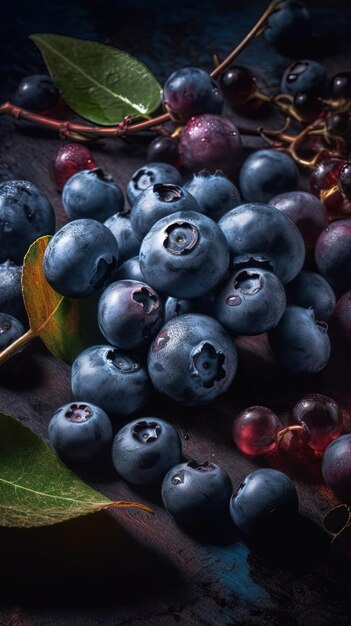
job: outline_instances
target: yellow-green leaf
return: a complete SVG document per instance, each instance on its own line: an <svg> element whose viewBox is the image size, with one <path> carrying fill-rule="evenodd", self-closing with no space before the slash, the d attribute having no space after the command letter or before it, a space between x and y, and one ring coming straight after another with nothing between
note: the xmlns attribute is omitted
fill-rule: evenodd
<svg viewBox="0 0 351 626"><path fill-rule="evenodd" d="M113 502L80 480L39 437L13 417L0 414L0 526L28 527L49 525L111 507L131 507L138 508L151 512L148 508L140 504L128 502Z"/></svg>
<svg viewBox="0 0 351 626"><path fill-rule="evenodd" d="M89 346L105 343L98 327L97 320L97 295L81 299L72 299L64 297L53 290L46 279L43 270L43 259L46 248L51 237L43 236L35 241L30 247L24 259L22 278L22 289L25 306L28 314L31 329L34 335L40 336L48 348L54 355L70 365L79 353Z"/></svg>
<svg viewBox="0 0 351 626"><path fill-rule="evenodd" d="M126 116L147 117L158 108L161 102L162 90L160 85L149 69L141 62L129 54L113 47L95 42L77 39L71 37L48 34L35 34L30 37L39 48L53 80L72 109L81 116L99 125L115 125L122 121Z"/></svg>

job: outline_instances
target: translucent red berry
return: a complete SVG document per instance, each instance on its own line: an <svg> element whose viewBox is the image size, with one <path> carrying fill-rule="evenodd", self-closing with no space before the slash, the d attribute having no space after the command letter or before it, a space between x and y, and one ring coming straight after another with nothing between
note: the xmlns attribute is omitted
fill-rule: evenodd
<svg viewBox="0 0 351 626"><path fill-rule="evenodd" d="M296 430L295 435L302 441L318 453L322 453L329 444L340 435L343 427L343 421L340 409L334 400L321 394L309 394L299 400L293 409L292 416L294 423L302 426L302 430Z"/></svg>
<svg viewBox="0 0 351 626"><path fill-rule="evenodd" d="M53 159L52 166L52 171L55 183L58 190L61 191L69 178L80 171L85 170L90 170L96 167L91 151L87 147L80 144L72 143L68 143L59 147Z"/></svg>
<svg viewBox="0 0 351 626"><path fill-rule="evenodd" d="M310 186L312 193L320 199L331 213L337 213L343 201L343 197L338 188L339 175L342 168L346 162L344 159L334 157L323 160L318 164L310 176Z"/></svg>
<svg viewBox="0 0 351 626"><path fill-rule="evenodd" d="M340 190L342 194L347 200L351 201L351 162L347 162L342 168L340 172L339 177L338 185Z"/></svg>
<svg viewBox="0 0 351 626"><path fill-rule="evenodd" d="M148 147L147 154L147 160L149 163L153 162L157 162L168 163L175 166L179 165L179 158L178 141L170 136L160 136L152 140Z"/></svg>
<svg viewBox="0 0 351 626"><path fill-rule="evenodd" d="M230 66L220 77L220 83L224 97L231 106L236 107L242 105L250 99L256 91L256 80L253 74L245 67L238 65Z"/></svg>
<svg viewBox="0 0 351 626"><path fill-rule="evenodd" d="M266 407L260 406L253 406L246 409L239 414L234 421L232 434L234 442L239 449L246 454L254 456L264 455L276 449L277 445L277 436L282 426L276 414Z"/></svg>

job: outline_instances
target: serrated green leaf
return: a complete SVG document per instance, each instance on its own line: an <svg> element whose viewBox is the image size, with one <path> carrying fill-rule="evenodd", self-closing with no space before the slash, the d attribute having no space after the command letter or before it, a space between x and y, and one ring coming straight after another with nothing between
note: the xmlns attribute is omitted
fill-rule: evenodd
<svg viewBox="0 0 351 626"><path fill-rule="evenodd" d="M66 298L54 291L46 279L43 270L43 257L51 236L42 236L31 245L24 258L22 277L22 287L23 297L29 320L31 329L36 336L40 336L50 351L58 358L70 365L85 348L105 342L104 341L97 324L97 310L98 294L87 298L77 299Z"/></svg>
<svg viewBox="0 0 351 626"><path fill-rule="evenodd" d="M13 417L0 414L0 526L27 527L49 525L111 507L132 507L150 511L147 507L136 503L122 502L113 502L80 480L39 437Z"/></svg>
<svg viewBox="0 0 351 626"><path fill-rule="evenodd" d="M36 34L29 36L40 50L53 80L71 108L81 116L94 123L101 125L115 125L122 121L126 116L147 117L160 106L162 93L161 86L148 68L141 62L124 51L99 43L62 36L46 34Z"/></svg>

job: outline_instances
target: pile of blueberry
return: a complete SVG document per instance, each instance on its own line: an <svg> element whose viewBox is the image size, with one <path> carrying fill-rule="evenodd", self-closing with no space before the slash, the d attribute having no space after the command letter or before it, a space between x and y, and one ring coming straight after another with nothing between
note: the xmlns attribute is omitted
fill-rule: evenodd
<svg viewBox="0 0 351 626"><path fill-rule="evenodd" d="M142 411L153 389L182 405L197 406L214 400L234 383L237 367L236 336L267 333L271 349L281 366L293 374L303 376L319 373L328 363L331 347L327 324L333 319L347 340L351 341L351 217L328 222L333 212L323 192L330 190L346 206L351 196L351 168L346 158L333 157L319 162L311 178L311 192L297 190L299 171L291 155L272 149L257 150L242 163L241 135L232 120L222 115L224 100L236 110L257 111L256 80L248 69L234 65L223 73L218 82L200 68L184 68L171 74L163 88L163 107L183 130L154 138L148 149L148 163L132 174L125 191L130 208L125 208L125 196L119 184L97 166L89 149L78 144L64 144L54 157L53 174L69 221L55 232L54 212L47 198L28 181L0 182L0 351L25 332L26 317L21 294L21 264L28 246L41 235L53 234L45 252L43 268L47 281L57 292L69 298L82 298L99 293L97 322L105 343L85 349L73 362L71 380L73 402L58 409L49 424L49 439L62 459L91 461L112 448L112 460L118 474L133 485L159 485L166 509L182 524L214 519L229 509L237 528L249 533L266 520L270 511L295 512L298 506L296 490L288 475L273 469L260 469L248 475L234 496L229 474L215 463L184 461L178 432L169 422L147 415L127 423L113 436L112 419L129 419ZM294 408L291 426L283 428L277 416L267 407L250 407L234 419L233 440L242 453L256 456L273 452L288 431L321 457L324 481L345 499L350 498L351 468L351 434L344 434L340 409L333 400L316 393L301 399ZM314 61L302 60L289 67L282 78L282 90L292 98L302 120L317 110L328 82L324 68ZM20 85L13 102L39 111L53 105L56 95L45 77L26 78L26 90ZM271 17L267 35L273 42L289 35L293 17L301 29L308 29L308 18L301 2L283 2L281 11ZM332 80L332 97L351 97L351 74L343 73ZM45 97L40 110L39 89ZM344 129L346 118L338 122Z"/></svg>

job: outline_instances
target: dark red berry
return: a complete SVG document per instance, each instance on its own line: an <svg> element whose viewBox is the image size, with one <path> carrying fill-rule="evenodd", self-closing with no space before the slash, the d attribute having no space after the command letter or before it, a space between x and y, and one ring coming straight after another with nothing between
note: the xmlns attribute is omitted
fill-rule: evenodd
<svg viewBox="0 0 351 626"><path fill-rule="evenodd" d="M147 161L151 163L152 162L157 162L168 163L175 166L179 165L179 158L178 141L170 136L159 136L154 139L149 145L147 152Z"/></svg>
<svg viewBox="0 0 351 626"><path fill-rule="evenodd" d="M332 97L335 99L346 99L351 98L351 72L343 72L334 76L332 83Z"/></svg>
<svg viewBox="0 0 351 626"><path fill-rule="evenodd" d="M323 110L323 104L320 98L312 94L298 93L294 99L294 109L297 114L302 121L310 123L316 120L321 114Z"/></svg>
<svg viewBox="0 0 351 626"><path fill-rule="evenodd" d="M340 190L343 195L347 200L351 201L351 162L347 162L342 168L340 172L339 177L338 185Z"/></svg>
<svg viewBox="0 0 351 626"><path fill-rule="evenodd" d="M344 159L334 157L321 161L315 168L310 177L310 186L312 193L318 197L325 205L328 210L332 213L337 213L342 205L343 198L338 188L339 175L342 168L346 162Z"/></svg>
<svg viewBox="0 0 351 626"><path fill-rule="evenodd" d="M225 71L221 76L220 83L225 99L234 107L241 106L251 98L256 91L256 80L253 74L245 67L238 65L234 65Z"/></svg>
<svg viewBox="0 0 351 626"><path fill-rule="evenodd" d="M58 190L61 191L69 178L78 172L84 170L93 170L96 166L92 154L88 148L82 145L74 143L68 143L59 147L55 155L52 164L52 171L55 183Z"/></svg>

